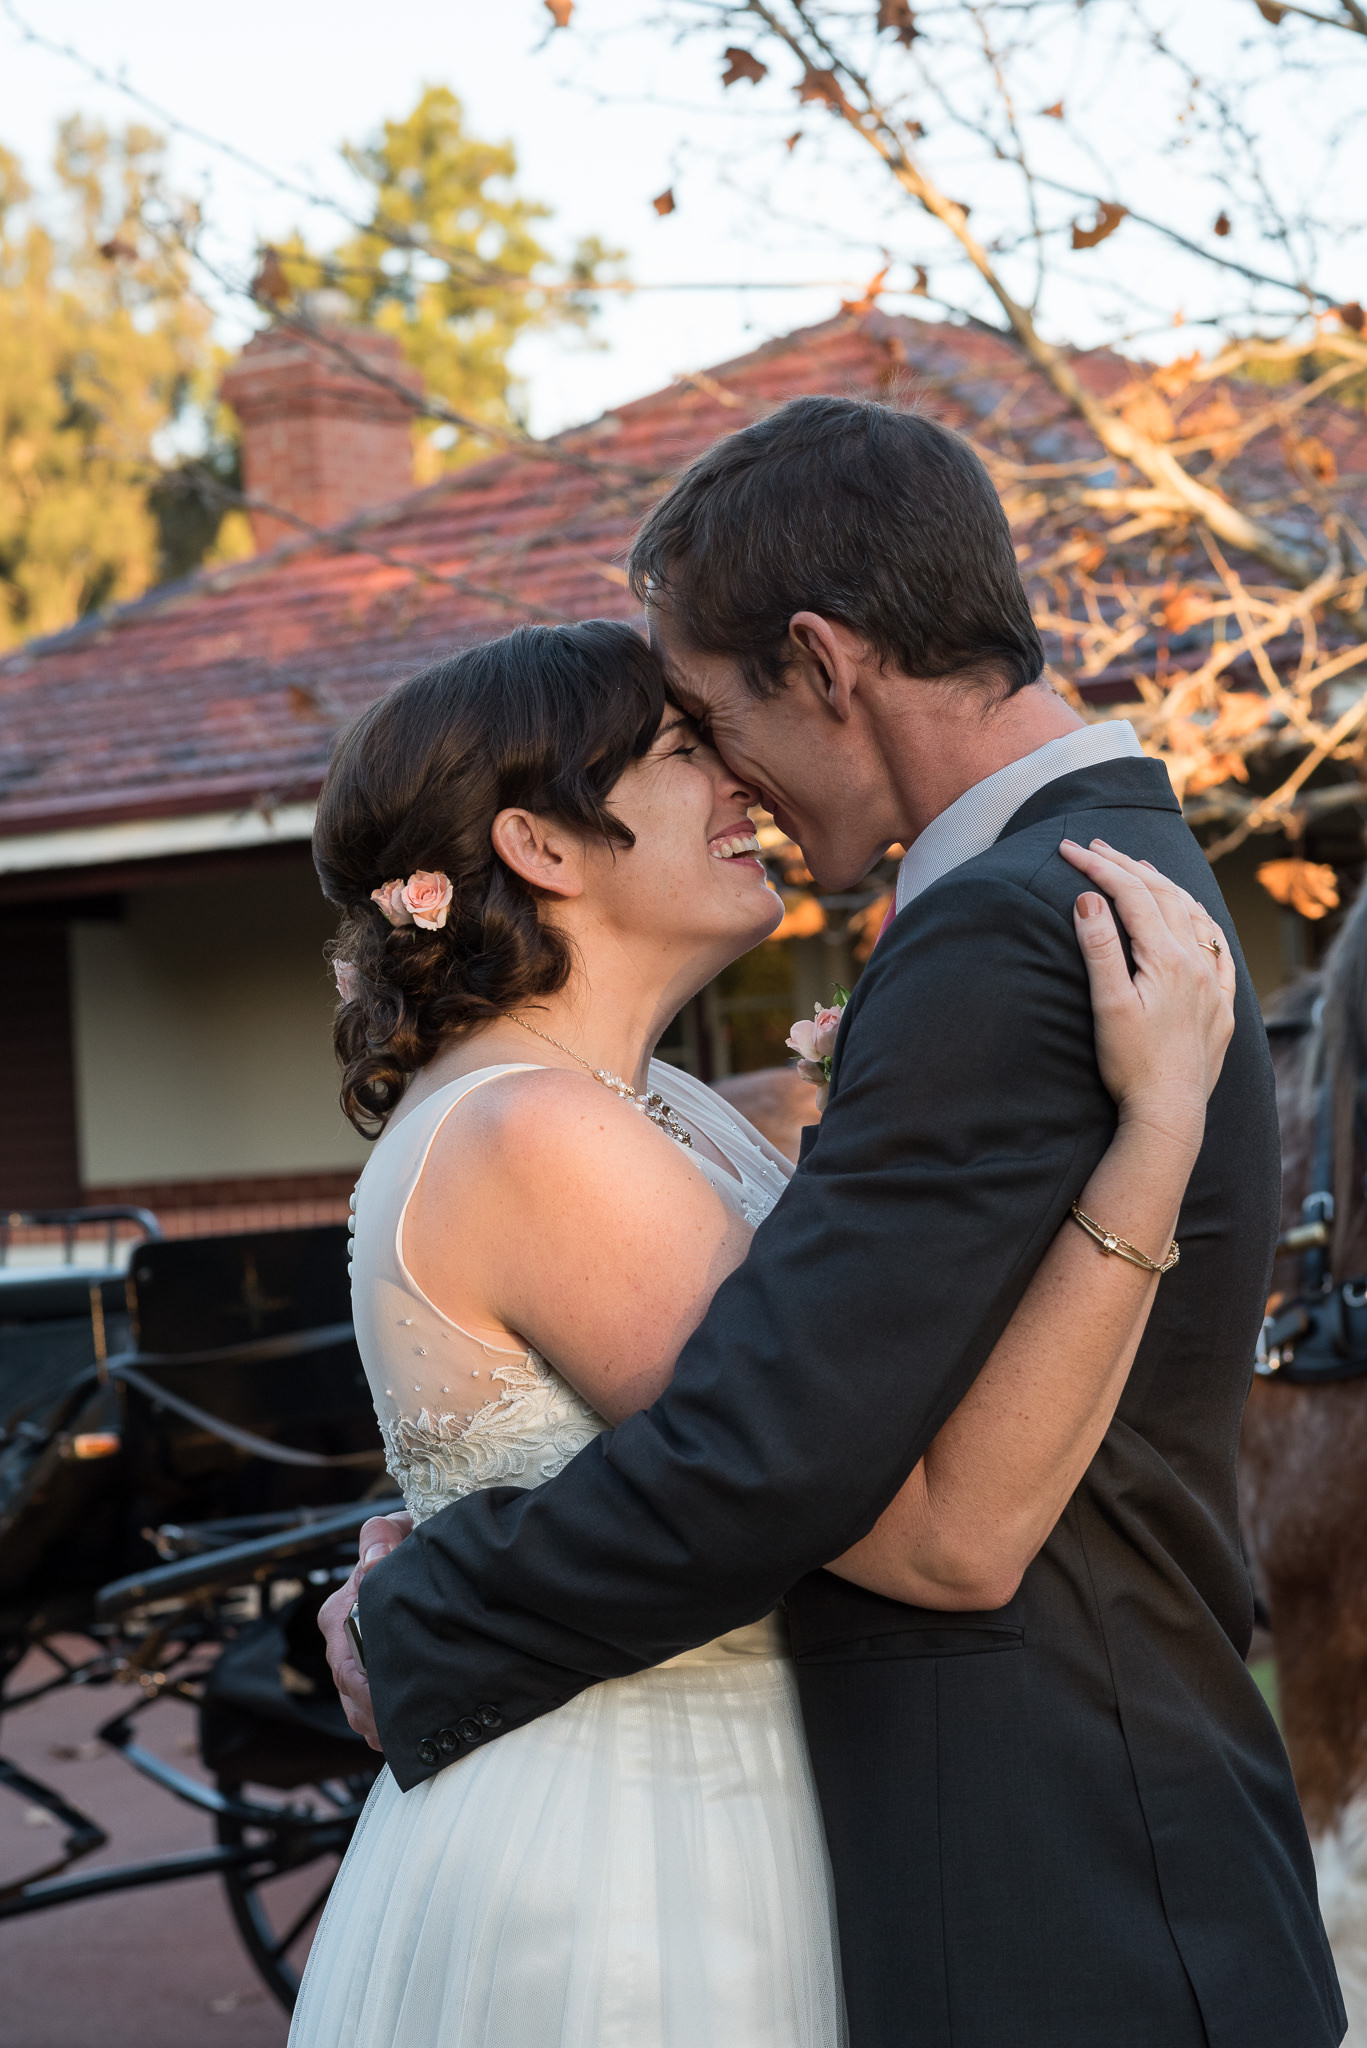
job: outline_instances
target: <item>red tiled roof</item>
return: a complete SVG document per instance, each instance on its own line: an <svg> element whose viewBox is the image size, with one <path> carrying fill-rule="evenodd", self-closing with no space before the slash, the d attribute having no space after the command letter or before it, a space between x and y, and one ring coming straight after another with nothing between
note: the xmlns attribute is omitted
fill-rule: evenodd
<svg viewBox="0 0 1367 2048"><path fill-rule="evenodd" d="M563 454L613 464L610 472L524 451L494 457L343 529L358 551L303 540L234 567L202 574L0 660L0 834L283 802L317 792L334 734L394 682L453 649L539 617L636 616L619 563L653 489L718 436L789 396L816 391L876 393L901 367L879 327L911 328L918 358L952 358L960 374L976 354L999 382L1019 365L1002 343L964 330L842 317L615 411L558 443ZM416 579L400 562L471 586Z"/></svg>
<svg viewBox="0 0 1367 2048"><path fill-rule="evenodd" d="M939 325L877 314L838 317L615 411L547 448L501 454L338 530L326 544L305 538L233 568L207 572L0 660L0 835L311 798L321 783L334 733L396 681L434 659L528 619L636 615L619 565L644 508L666 479L714 439L789 397L816 391L872 395L927 386L939 418L1029 432L1033 460L1096 454L1095 443L1006 340L981 327ZM1076 358L1079 371L1096 390L1116 389L1132 372L1117 356Z"/></svg>

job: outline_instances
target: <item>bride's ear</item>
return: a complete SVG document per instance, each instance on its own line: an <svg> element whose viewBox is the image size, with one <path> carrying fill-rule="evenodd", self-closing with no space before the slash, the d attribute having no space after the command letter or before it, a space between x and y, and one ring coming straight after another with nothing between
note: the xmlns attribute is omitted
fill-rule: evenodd
<svg viewBox="0 0 1367 2048"><path fill-rule="evenodd" d="M581 895L584 885L583 845L579 837L549 818L525 809L511 808L498 812L491 826L491 844L500 861L530 885L547 894L567 899Z"/></svg>

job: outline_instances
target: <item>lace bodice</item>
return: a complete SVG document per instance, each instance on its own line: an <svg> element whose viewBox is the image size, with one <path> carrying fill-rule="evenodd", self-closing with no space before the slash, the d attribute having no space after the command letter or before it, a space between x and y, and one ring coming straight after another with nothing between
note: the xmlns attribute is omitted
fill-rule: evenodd
<svg viewBox="0 0 1367 2048"><path fill-rule="evenodd" d="M416 1522L428 1518L449 1501L497 1484L532 1488L556 1473L607 1424L549 1362L532 1350L512 1350L465 1330L442 1314L417 1286L402 1259L403 1221L437 1133L462 1098L474 1088L529 1068L526 1063L481 1069L436 1092L381 1137L352 1197L353 1304L359 1348L371 1385L389 1470ZM695 1149L687 1155L750 1225L763 1221L787 1182L788 1163L721 1098L686 1074L655 1061L650 1078L696 1134L707 1138L735 1168L735 1176Z"/></svg>

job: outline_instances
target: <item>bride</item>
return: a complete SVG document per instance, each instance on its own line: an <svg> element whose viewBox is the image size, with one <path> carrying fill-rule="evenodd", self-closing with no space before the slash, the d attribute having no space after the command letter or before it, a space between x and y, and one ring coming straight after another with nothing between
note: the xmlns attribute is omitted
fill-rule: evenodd
<svg viewBox="0 0 1367 2048"><path fill-rule="evenodd" d="M682 1345L785 1187L789 1163L707 1087L650 1057L662 1030L689 997L779 923L748 811L756 801L667 698L654 656L626 625L525 628L431 669L388 694L342 738L320 802L313 850L326 894L343 909L335 951L343 1106L357 1128L380 1137L354 1196L354 1319L392 1472L414 1523L475 1488L538 1485L597 1434L655 1399ZM642 1674L593 1686L502 1739L493 1705L433 1733L425 1763L460 1757L406 1794L382 1771L320 1922L290 2037L292 2048L833 2048L844 2039L837 1945L825 1850L779 1612ZM982 1373L875 1528L830 1569L876 1591L946 1611L1002 1605L1062 1510L1104 1434L1159 1283L1064 1227ZM1093 985L1101 1071L1120 1109L1117 1133L1079 1202L1157 1257L1167 1248L1232 1024L1232 968L1202 948L1204 912L1155 873L1074 849L1068 857L1122 905L1138 962L1132 983L1105 899L1082 894L1077 924ZM327 1608L351 1608L355 1579Z"/></svg>

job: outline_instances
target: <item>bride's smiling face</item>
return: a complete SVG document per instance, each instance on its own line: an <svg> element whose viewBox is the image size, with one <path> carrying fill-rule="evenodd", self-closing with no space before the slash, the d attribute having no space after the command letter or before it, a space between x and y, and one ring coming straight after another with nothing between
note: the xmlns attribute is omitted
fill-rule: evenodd
<svg viewBox="0 0 1367 2048"><path fill-rule="evenodd" d="M588 841L583 854L583 902L597 922L625 938L654 942L674 953L694 949L713 972L768 936L782 919L782 903L767 883L749 810L757 801L756 789L742 782L700 738L695 723L677 707L668 705L650 750L624 772L608 797L608 808L634 835L634 845Z"/></svg>

